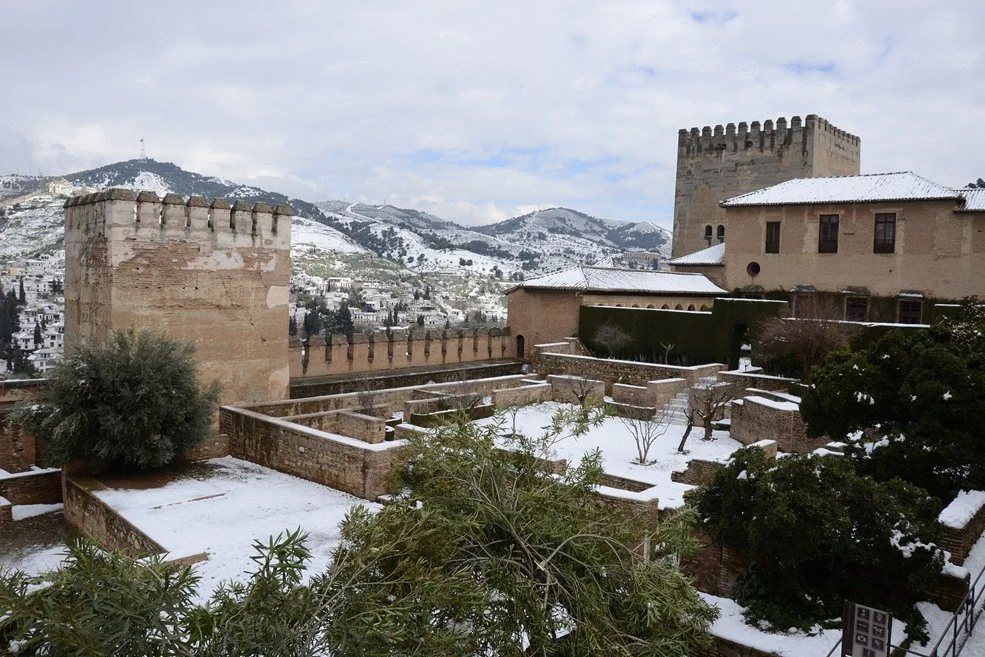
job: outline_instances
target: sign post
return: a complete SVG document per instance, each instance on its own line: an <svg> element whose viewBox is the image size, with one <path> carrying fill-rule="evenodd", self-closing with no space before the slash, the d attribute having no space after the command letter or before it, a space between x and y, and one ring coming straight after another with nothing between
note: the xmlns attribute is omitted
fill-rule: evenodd
<svg viewBox="0 0 985 657"><path fill-rule="evenodd" d="M843 619L843 630L842 653L843 657L889 657L891 641L892 615L884 611L846 601Z"/></svg>

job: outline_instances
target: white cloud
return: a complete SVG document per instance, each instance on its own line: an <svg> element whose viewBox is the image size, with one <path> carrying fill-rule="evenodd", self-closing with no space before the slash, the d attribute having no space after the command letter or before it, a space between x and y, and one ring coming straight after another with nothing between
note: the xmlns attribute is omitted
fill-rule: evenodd
<svg viewBox="0 0 985 657"><path fill-rule="evenodd" d="M843 0L810 12L792 2L657 2L653 0L601 0L358 2L205 3L174 0L164 13L154 4L102 1L79 13L68 0L6 6L0 34L6 97L0 120L0 171L64 172L134 157L144 136L150 156L208 174L263 186L308 199L337 198L406 204L463 222L486 223L541 204L557 203L609 218L646 219L668 225L673 203L678 128L816 113L862 138L863 171L911 169L944 184L959 185L983 175L985 100L985 46L979 36L985 7L969 0L936 3Z"/></svg>

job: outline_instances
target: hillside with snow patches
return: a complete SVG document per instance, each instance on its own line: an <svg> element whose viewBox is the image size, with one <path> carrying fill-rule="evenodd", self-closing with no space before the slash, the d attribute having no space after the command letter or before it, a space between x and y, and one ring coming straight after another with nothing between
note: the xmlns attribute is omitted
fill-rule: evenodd
<svg viewBox="0 0 985 657"><path fill-rule="evenodd" d="M522 272L526 277L576 264L611 264L611 256L631 248L670 253L670 232L651 224L603 220L566 208L548 208L492 225L467 227L418 210L329 200L315 204L251 186L183 170L172 163L149 160L131 160L63 176L76 186L100 189L118 187L209 198L242 199L252 202L289 203L294 209L292 249L300 269L323 275L357 275L389 278L458 272L485 278L496 272L505 280ZM44 193L52 176L0 176L0 260L28 256L62 247L62 199Z"/></svg>

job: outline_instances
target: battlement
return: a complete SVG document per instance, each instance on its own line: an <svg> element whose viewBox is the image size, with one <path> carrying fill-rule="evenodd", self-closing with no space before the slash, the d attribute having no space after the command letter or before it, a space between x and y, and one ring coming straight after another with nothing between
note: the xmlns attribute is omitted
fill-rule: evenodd
<svg viewBox="0 0 985 657"><path fill-rule="evenodd" d="M127 189L114 188L102 192L69 198L64 204L66 232L85 237L113 237L144 242L167 241L184 241L208 244L214 247L255 245L270 248L289 248L292 208L285 204L274 206L261 202L253 204L240 200L233 203L219 197L210 202L200 196L192 196L187 199L177 194L168 194L162 199L153 191L134 192Z"/></svg>
<svg viewBox="0 0 985 657"><path fill-rule="evenodd" d="M773 151L795 147L807 151L812 134L821 133L846 146L858 148L860 143L859 137L839 129L826 120L810 113L803 122L800 116L793 116L789 122L782 116L775 123L769 119L761 123L755 120L750 124L743 122L723 125L695 127L679 130L678 157L683 158L726 150L734 152L755 149L762 151Z"/></svg>

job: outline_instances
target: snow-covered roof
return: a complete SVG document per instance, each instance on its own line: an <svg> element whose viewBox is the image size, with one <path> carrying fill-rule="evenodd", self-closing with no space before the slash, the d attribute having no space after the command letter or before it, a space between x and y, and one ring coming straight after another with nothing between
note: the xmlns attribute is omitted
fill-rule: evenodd
<svg viewBox="0 0 985 657"><path fill-rule="evenodd" d="M669 265L695 266L724 265L725 243L720 243L715 245L669 261Z"/></svg>
<svg viewBox="0 0 985 657"><path fill-rule="evenodd" d="M661 272L649 270L631 270L578 266L531 279L505 291L509 293L519 288L530 289L551 289L598 292L612 292L714 295L727 294L727 291L719 287L702 274Z"/></svg>
<svg viewBox="0 0 985 657"><path fill-rule="evenodd" d="M857 203L887 201L926 200L960 200L963 193L944 187L911 172L888 173L847 176L792 179L766 188L733 197L721 202L722 207L760 206L839 203Z"/></svg>
<svg viewBox="0 0 985 657"><path fill-rule="evenodd" d="M965 199L965 206L960 210L979 212L985 211L985 188L969 188L956 191Z"/></svg>

